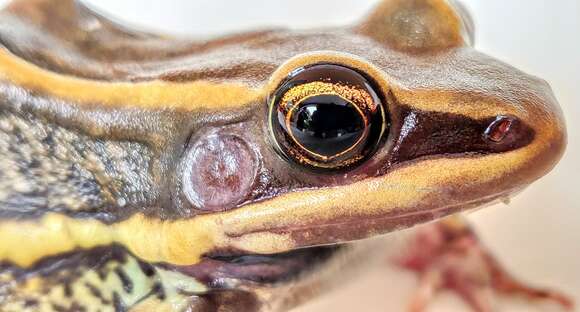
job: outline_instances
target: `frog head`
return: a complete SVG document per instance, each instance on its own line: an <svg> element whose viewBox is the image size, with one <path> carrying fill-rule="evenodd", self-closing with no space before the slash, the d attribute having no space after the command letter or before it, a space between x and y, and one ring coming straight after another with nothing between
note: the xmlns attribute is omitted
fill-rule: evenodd
<svg viewBox="0 0 580 312"><path fill-rule="evenodd" d="M119 26L75 1L21 0L13 2L0 15L0 148L2 155L0 170L0 284L0 306L15 310L31 307L50 310L101 307L120 309L179 309L196 305L249 304L271 299L273 290L310 281L319 268L362 243L345 243L392 232L508 198L548 172L562 156L566 139L564 119L548 84L473 49L473 23L460 5L442 0L386 0L356 26L335 28L263 31L227 36L209 41L195 41L142 32ZM243 290L261 299L246 302L223 290Z"/></svg>

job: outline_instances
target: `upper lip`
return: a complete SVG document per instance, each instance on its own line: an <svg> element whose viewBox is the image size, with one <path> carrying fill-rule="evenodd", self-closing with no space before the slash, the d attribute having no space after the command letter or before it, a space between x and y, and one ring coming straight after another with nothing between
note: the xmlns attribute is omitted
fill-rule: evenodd
<svg viewBox="0 0 580 312"><path fill-rule="evenodd" d="M446 206L408 211L394 211L387 215L378 215L359 216L322 222L318 220L311 220L311 223L303 223L281 227L268 227L258 228L251 232L240 234L230 234L230 238L243 240L245 235L258 235L264 233L289 233L293 240L295 248L307 248L330 244L338 244L358 240L408 227L469 209L495 203L499 199L508 197L512 194L521 190L523 188L513 188L498 194L494 194L474 200L446 205ZM275 251L279 253L284 253L284 251Z"/></svg>

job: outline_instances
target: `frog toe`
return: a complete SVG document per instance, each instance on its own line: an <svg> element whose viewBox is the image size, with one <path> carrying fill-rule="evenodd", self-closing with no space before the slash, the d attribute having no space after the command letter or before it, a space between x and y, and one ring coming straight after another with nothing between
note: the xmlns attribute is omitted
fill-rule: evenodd
<svg viewBox="0 0 580 312"><path fill-rule="evenodd" d="M443 291L450 291L460 297L473 311L482 312L496 311L495 299L498 295L523 298L532 302L549 301L557 304L567 310L573 310L574 304L567 296L557 291L529 286L511 276L482 244L478 239L475 233L464 220L453 217L443 221L427 225L420 228L410 242L409 248L394 260L395 264L407 270L417 273L419 277L419 285L413 295L408 310L412 312L425 311L427 306L437 294Z"/></svg>

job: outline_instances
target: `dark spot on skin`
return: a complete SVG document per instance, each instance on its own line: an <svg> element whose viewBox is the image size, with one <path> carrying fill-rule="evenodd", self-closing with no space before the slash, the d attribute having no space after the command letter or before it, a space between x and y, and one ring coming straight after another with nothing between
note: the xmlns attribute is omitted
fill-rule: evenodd
<svg viewBox="0 0 580 312"><path fill-rule="evenodd" d="M39 303L37 299L33 299L29 298L24 301L24 307L28 308L32 308L37 307Z"/></svg>
<svg viewBox="0 0 580 312"><path fill-rule="evenodd" d="M73 296L73 290L69 282L65 282L64 285L63 289L65 297L67 297L69 298Z"/></svg>
<svg viewBox="0 0 580 312"><path fill-rule="evenodd" d="M126 312L127 310L127 309L121 298L117 292L114 292L113 295L113 304L115 311L116 312Z"/></svg>
<svg viewBox="0 0 580 312"><path fill-rule="evenodd" d="M84 286L88 289L91 294L92 295L100 300L104 303L106 303L103 301L106 301L103 296L101 291L95 286L89 283L85 283Z"/></svg>
<svg viewBox="0 0 580 312"><path fill-rule="evenodd" d="M71 305L70 310L72 312L86 312L87 310L88 309L77 302L73 302Z"/></svg>
<svg viewBox="0 0 580 312"><path fill-rule="evenodd" d="M108 274L108 271L105 270L105 268L101 268L101 267L96 270L97 275L101 281L105 281L106 278Z"/></svg>
<svg viewBox="0 0 580 312"><path fill-rule="evenodd" d="M138 261L138 263L139 267L146 277L151 277L155 275L155 268L151 265L148 263L142 261Z"/></svg>
<svg viewBox="0 0 580 312"><path fill-rule="evenodd" d="M31 169L35 169L39 168L41 164L40 160L36 159L32 159L28 165L28 168Z"/></svg>
<svg viewBox="0 0 580 312"><path fill-rule="evenodd" d="M115 272L121 282L126 293L132 293L133 289L133 283L130 278L121 267L116 267Z"/></svg>
<svg viewBox="0 0 580 312"><path fill-rule="evenodd" d="M51 304L52 309L56 312L68 312L68 308L67 310L64 306L54 303Z"/></svg>
<svg viewBox="0 0 580 312"><path fill-rule="evenodd" d="M156 282L152 287L152 294L156 294L157 298L162 301L166 299L166 294L162 284L158 282Z"/></svg>
<svg viewBox="0 0 580 312"><path fill-rule="evenodd" d="M213 211L226 209L234 207L250 193L253 185L258 167L256 156L247 143L241 137L225 134L211 134L196 141L185 160L184 189L186 196L194 206L200 209Z"/></svg>

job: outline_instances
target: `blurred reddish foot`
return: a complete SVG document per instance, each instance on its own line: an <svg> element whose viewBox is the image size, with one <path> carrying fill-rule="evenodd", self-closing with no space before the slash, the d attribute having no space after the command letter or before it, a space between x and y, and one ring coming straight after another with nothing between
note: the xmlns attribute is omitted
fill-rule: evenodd
<svg viewBox="0 0 580 312"><path fill-rule="evenodd" d="M477 312L487 312L494 311L493 304L493 295L500 294L512 296L517 295L533 300L550 300L556 302L569 310L573 310L573 302L563 294L549 290L530 287L516 280L507 273L490 253L482 245L469 225L459 217L452 217L440 222L421 227L411 241L409 249L401 256L395 260L396 264L417 273L420 279L420 284L412 299L409 311L414 312L423 311L431 300L439 291L447 289L457 294Z"/></svg>

